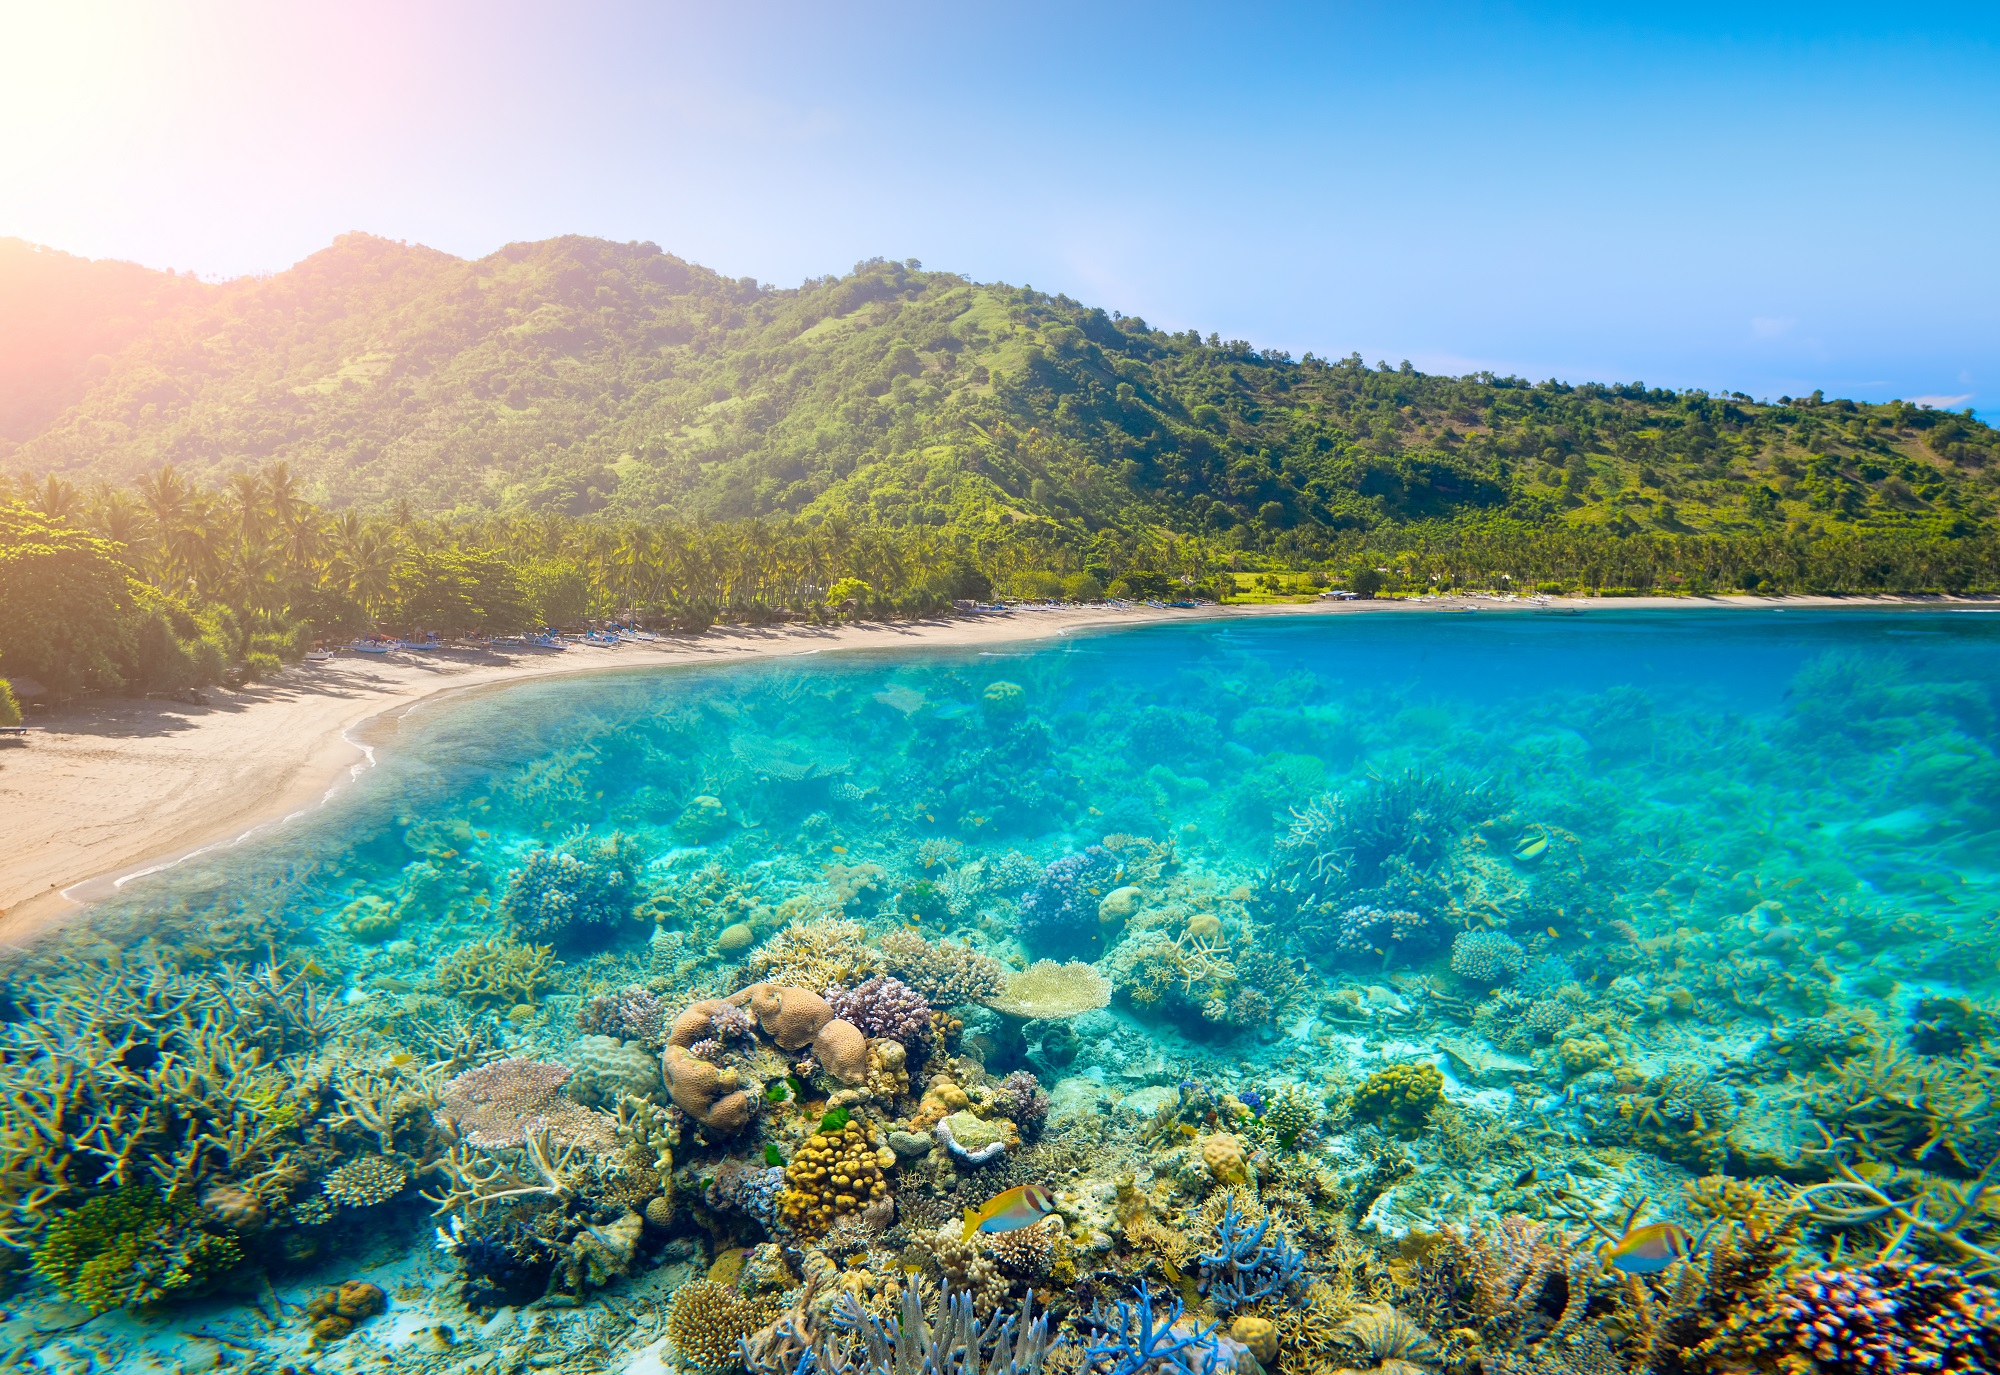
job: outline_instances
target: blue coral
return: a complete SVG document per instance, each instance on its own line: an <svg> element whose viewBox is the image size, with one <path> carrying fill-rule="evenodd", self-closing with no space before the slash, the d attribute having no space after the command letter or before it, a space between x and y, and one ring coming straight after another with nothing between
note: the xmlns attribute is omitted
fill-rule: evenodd
<svg viewBox="0 0 2000 1375"><path fill-rule="evenodd" d="M1304 1257L1281 1233L1267 1244L1265 1240L1272 1226L1269 1216L1253 1228L1231 1198L1217 1227L1215 1250L1197 1256L1198 1290L1222 1313L1291 1290L1303 1274Z"/></svg>
<svg viewBox="0 0 2000 1375"><path fill-rule="evenodd" d="M1122 870L1116 858L1100 846L1092 846L1080 853L1069 855L1050 864L1019 904L1019 934L1024 943L1041 953L1061 955L1097 954L1100 926L1097 909L1103 896L1116 886Z"/></svg>
<svg viewBox="0 0 2000 1375"><path fill-rule="evenodd" d="M1086 1362L1092 1370L1111 1375L1216 1375L1236 1364L1223 1351L1213 1323L1205 1327L1185 1322L1183 1304L1175 1297L1163 1324L1157 1319L1147 1285L1142 1280L1134 1301L1116 1300L1114 1311L1096 1310L1091 1317L1104 1331L1100 1339L1086 1348Z"/></svg>

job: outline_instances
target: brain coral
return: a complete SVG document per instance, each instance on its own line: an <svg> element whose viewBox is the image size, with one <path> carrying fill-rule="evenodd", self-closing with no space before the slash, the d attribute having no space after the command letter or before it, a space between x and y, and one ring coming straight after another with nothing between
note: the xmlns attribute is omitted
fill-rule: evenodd
<svg viewBox="0 0 2000 1375"><path fill-rule="evenodd" d="M721 1135L730 1135L743 1129L751 1120L755 1105L748 1092L740 1087L737 1072L732 1069L722 1069L693 1055L687 1048L672 1043L663 1052L662 1065L672 1101L704 1127Z"/></svg>
<svg viewBox="0 0 2000 1375"><path fill-rule="evenodd" d="M835 1018L821 1027L813 1042L813 1051L826 1071L844 1083L855 1084L863 1082L867 1075L867 1039L860 1030L844 1020Z"/></svg>
<svg viewBox="0 0 2000 1375"><path fill-rule="evenodd" d="M765 1032L784 1050L795 1051L812 1042L822 1028L835 1017L834 1011L824 999L806 989L758 982L737 995L737 999L746 1002Z"/></svg>
<svg viewBox="0 0 2000 1375"><path fill-rule="evenodd" d="M351 1208L367 1207L385 1202L401 1193L408 1182L408 1173L401 1164L382 1156L371 1156L349 1161L333 1169L323 1181L322 1191L339 1206Z"/></svg>

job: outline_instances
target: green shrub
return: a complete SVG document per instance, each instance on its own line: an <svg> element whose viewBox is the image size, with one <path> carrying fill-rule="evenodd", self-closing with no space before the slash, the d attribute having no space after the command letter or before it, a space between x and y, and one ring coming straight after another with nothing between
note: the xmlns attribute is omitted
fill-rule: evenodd
<svg viewBox="0 0 2000 1375"><path fill-rule="evenodd" d="M0 678L0 726L9 726L18 725L22 719L20 709L9 682Z"/></svg>
<svg viewBox="0 0 2000 1375"><path fill-rule="evenodd" d="M875 598L875 589L864 580L849 577L840 579L829 588L826 597L828 605L837 609L847 607L850 602L855 610L864 612Z"/></svg>
<svg viewBox="0 0 2000 1375"><path fill-rule="evenodd" d="M1104 598L1104 590L1097 578L1087 573L1076 573L1062 579L1062 596L1069 601L1098 601Z"/></svg>
<svg viewBox="0 0 2000 1375"><path fill-rule="evenodd" d="M283 661L274 654L260 650L252 650L244 656L242 666L243 676L246 681L257 681L266 680L282 672L284 666Z"/></svg>
<svg viewBox="0 0 2000 1375"><path fill-rule="evenodd" d="M1014 574L1007 582L1007 591L1014 597L1032 600L1047 600L1060 599L1065 595L1064 580L1061 575L1047 571L1029 571Z"/></svg>

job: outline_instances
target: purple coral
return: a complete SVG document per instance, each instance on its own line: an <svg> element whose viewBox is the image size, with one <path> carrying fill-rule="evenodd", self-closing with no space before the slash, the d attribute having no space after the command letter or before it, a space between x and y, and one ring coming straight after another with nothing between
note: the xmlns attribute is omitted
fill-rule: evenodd
<svg viewBox="0 0 2000 1375"><path fill-rule="evenodd" d="M729 1003L724 1003L714 1009L710 1017L710 1027L715 1039L724 1046L754 1043L756 1033L756 1024L751 1014L745 1008Z"/></svg>
<svg viewBox="0 0 2000 1375"><path fill-rule="evenodd" d="M1006 1076L994 1091L993 1100L1003 1114L1015 1122L1024 1140L1032 1141L1038 1136L1046 1120L1051 1104L1049 1096L1042 1088L1035 1074L1018 1069Z"/></svg>
<svg viewBox="0 0 2000 1375"><path fill-rule="evenodd" d="M911 1048L930 1034L932 1008L926 999L907 984L891 976L877 974L852 990L835 987L827 989L826 1000L836 1016L859 1028L870 1037L893 1039Z"/></svg>
<svg viewBox="0 0 2000 1375"><path fill-rule="evenodd" d="M610 1036L623 1040L638 1041L657 1047L664 1039L666 1008L664 1001L644 987L630 986L612 994L599 994L579 1008L576 1018L577 1029L584 1034Z"/></svg>
<svg viewBox="0 0 2000 1375"><path fill-rule="evenodd" d="M1945 1266L1923 1262L1880 1261L1857 1269L1820 1269L1798 1277L1786 1288L1784 1316L1797 1349L1831 1375L1892 1375L1896 1372L1935 1372L1939 1375L1966 1375L2000 1368L2000 1297L1986 1288L1966 1285L1962 1275Z"/></svg>
<svg viewBox="0 0 2000 1375"><path fill-rule="evenodd" d="M1019 931L1022 941L1036 949L1058 954L1081 954L1091 952L1099 940L1099 901L1116 885L1122 869L1115 857L1101 846L1090 846L1083 852L1067 856L1049 865L1033 888L1019 900Z"/></svg>
<svg viewBox="0 0 2000 1375"><path fill-rule="evenodd" d="M707 1206L718 1211L734 1209L772 1228L777 1224L777 1198L787 1182L784 1167L761 1167L730 1159L717 1166L711 1180L703 1189L703 1200Z"/></svg>
<svg viewBox="0 0 2000 1375"><path fill-rule="evenodd" d="M1429 945L1430 923L1421 914L1405 911L1392 911L1364 905L1349 907L1336 919L1331 934L1331 947L1337 952L1356 955L1370 954L1393 943L1420 941Z"/></svg>

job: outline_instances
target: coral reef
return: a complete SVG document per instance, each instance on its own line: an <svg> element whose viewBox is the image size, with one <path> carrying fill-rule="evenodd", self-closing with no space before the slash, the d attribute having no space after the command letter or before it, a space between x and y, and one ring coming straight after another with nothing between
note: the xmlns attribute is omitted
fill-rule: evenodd
<svg viewBox="0 0 2000 1375"><path fill-rule="evenodd" d="M578 1010L575 1021L576 1029L581 1033L638 1042L655 1048L661 1044L665 1035L667 1008L665 1001L657 994L644 987L626 987L615 994L600 994L593 997Z"/></svg>
<svg viewBox="0 0 2000 1375"><path fill-rule="evenodd" d="M852 1118L835 1130L816 1133L800 1146L785 1172L786 1186L777 1199L778 1216L797 1233L808 1236L821 1235L841 1216L859 1213L871 1203L890 1197L885 1171L896 1163L894 1152L873 1142L864 1123Z"/></svg>
<svg viewBox="0 0 2000 1375"><path fill-rule="evenodd" d="M934 1006L940 1008L979 1003L1001 992L1003 983L1001 963L968 947L947 942L933 942L909 930L895 930L882 936L879 942L888 970L905 980Z"/></svg>
<svg viewBox="0 0 2000 1375"><path fill-rule="evenodd" d="M618 834L580 857L563 850L538 849L529 855L526 865L511 874L497 912L514 938L528 944L543 943L566 950L592 948L638 929L631 919L641 898L635 879L641 864L634 842Z"/></svg>
<svg viewBox="0 0 2000 1375"><path fill-rule="evenodd" d="M1199 1291L1219 1312L1227 1312L1290 1292L1297 1286L1304 1272L1305 1258L1281 1232L1272 1235L1273 1219L1267 1215L1253 1225L1237 1207L1233 1195L1218 1221L1213 1241L1194 1257Z"/></svg>
<svg viewBox="0 0 2000 1375"><path fill-rule="evenodd" d="M1395 1134L1413 1136L1424 1128L1431 1114L1443 1101L1443 1077L1436 1068L1427 1064L1391 1065L1372 1074L1354 1090L1349 1110L1355 1120L1374 1123Z"/></svg>
<svg viewBox="0 0 2000 1375"><path fill-rule="evenodd" d="M1598 671L1527 690L1499 671L1479 694L1385 681L1361 659L1340 680L1218 635L1167 672L1097 673L1118 642L1009 664L1027 711L981 705L991 660L741 673L683 675L672 692L575 688L536 745L464 785L414 766L410 793L348 836L188 862L0 965L1 1366L56 1370L187 1367L720 1370L772 1375L1174 1375L1826 1375L1999 1369L2000 885L2000 731L1985 687L1857 661L1807 671L1789 697L1590 689Z"/></svg>
<svg viewBox="0 0 2000 1375"><path fill-rule="evenodd" d="M1518 943L1504 933L1489 931L1466 931L1459 934L1452 943L1450 959L1451 971L1463 978L1480 983L1494 983L1508 978L1526 962L1526 955Z"/></svg>

